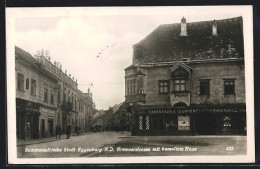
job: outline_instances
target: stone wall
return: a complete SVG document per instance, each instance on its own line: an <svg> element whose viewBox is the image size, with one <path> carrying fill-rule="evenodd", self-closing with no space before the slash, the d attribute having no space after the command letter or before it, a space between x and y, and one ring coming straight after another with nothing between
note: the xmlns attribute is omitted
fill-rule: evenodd
<svg viewBox="0 0 260 169"><path fill-rule="evenodd" d="M214 104L235 103L245 103L245 79L244 62L240 61L241 62L229 62L201 63L197 63L187 64L191 69L191 78L187 79L186 88L190 93L190 102L186 105L193 104L199 104L204 101L208 101ZM146 95L146 103L143 105L160 106L170 106L170 96L172 95L173 87L173 81L171 75L171 69L172 65L166 65L168 66L163 66L143 67L141 72L145 74L142 79L144 92ZM200 84L199 80L208 79L210 80L210 95L201 95L197 92L197 88ZM224 95L224 79L234 79L235 83L235 95ZM169 80L169 94L159 94L159 80ZM130 69L126 71L126 75L130 75L135 71ZM126 80L135 78L138 76L130 76L125 78ZM137 85L139 82L137 79ZM139 84L138 86L143 86ZM139 90L137 87L137 91Z"/></svg>

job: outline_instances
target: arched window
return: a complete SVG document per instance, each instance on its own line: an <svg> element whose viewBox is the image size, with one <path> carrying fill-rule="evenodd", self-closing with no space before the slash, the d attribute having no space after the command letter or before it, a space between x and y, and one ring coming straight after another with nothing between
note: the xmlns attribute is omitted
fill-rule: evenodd
<svg viewBox="0 0 260 169"><path fill-rule="evenodd" d="M26 82L26 89L30 90L29 89L29 79L27 77Z"/></svg>

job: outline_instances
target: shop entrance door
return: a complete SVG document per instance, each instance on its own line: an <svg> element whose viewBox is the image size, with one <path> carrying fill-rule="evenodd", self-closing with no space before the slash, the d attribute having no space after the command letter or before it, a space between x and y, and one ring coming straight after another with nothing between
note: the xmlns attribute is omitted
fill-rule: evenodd
<svg viewBox="0 0 260 169"><path fill-rule="evenodd" d="M38 115L34 115L33 118L33 138L35 139L39 138L39 116Z"/></svg>
<svg viewBox="0 0 260 169"><path fill-rule="evenodd" d="M48 130L50 131L48 131L50 136L53 136L53 119L48 119Z"/></svg>
<svg viewBox="0 0 260 169"><path fill-rule="evenodd" d="M217 128L217 117L216 115L207 113L203 113L203 114L198 115L196 119L196 129L198 134L201 135L212 135L216 134Z"/></svg>
<svg viewBox="0 0 260 169"><path fill-rule="evenodd" d="M162 131L163 129L163 118L161 117L156 117L155 120L155 130L158 131Z"/></svg>
<svg viewBox="0 0 260 169"><path fill-rule="evenodd" d="M44 137L45 137L45 119L41 119L41 136Z"/></svg>

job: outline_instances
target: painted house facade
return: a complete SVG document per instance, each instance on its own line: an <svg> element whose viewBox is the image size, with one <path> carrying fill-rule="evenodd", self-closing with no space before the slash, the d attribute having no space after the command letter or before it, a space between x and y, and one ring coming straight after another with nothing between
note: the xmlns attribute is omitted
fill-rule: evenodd
<svg viewBox="0 0 260 169"><path fill-rule="evenodd" d="M244 61L243 26L243 18L239 17L227 19L187 23L183 16L181 23L161 25L146 37L142 40L133 46L133 63L125 69L125 106L131 113L131 127L132 135L204 135L237 134L246 134L245 74Z"/></svg>

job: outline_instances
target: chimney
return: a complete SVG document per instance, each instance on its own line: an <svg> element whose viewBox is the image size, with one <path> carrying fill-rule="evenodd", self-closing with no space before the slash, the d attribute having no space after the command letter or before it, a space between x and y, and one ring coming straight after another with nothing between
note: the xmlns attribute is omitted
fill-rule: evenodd
<svg viewBox="0 0 260 169"><path fill-rule="evenodd" d="M187 36L187 32L186 23L186 18L183 17L181 20L181 32L180 36Z"/></svg>
<svg viewBox="0 0 260 169"><path fill-rule="evenodd" d="M212 36L217 36L217 25L216 20L213 21L212 30Z"/></svg>

